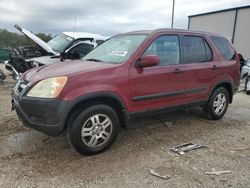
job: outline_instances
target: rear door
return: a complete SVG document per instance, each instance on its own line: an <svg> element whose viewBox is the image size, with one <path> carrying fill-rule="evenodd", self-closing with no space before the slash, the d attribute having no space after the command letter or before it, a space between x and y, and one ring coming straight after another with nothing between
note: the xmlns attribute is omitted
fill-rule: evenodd
<svg viewBox="0 0 250 188"><path fill-rule="evenodd" d="M137 68L134 66L131 67L130 72L130 91L131 111L137 111L159 109L159 108L173 106L185 103L185 77L184 73L182 69L183 65L181 64L180 47L179 35L161 35L156 38L145 50L144 54L141 56L154 54L159 56L160 60L160 64L158 66L143 68Z"/></svg>
<svg viewBox="0 0 250 188"><path fill-rule="evenodd" d="M215 61L213 56L212 49L206 40L202 35L183 35L181 38L183 50L185 68L186 76L186 97L187 103L200 102L206 100L211 86L213 82L220 73L219 67Z"/></svg>

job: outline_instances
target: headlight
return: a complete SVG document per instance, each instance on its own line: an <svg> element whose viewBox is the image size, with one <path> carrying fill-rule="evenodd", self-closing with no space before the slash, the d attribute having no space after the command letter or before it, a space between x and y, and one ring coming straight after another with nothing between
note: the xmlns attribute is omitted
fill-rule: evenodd
<svg viewBox="0 0 250 188"><path fill-rule="evenodd" d="M64 76L62 77L57 77L45 79L39 82L28 92L27 96L31 97L46 98L55 98L60 94L66 83L67 79L68 78Z"/></svg>

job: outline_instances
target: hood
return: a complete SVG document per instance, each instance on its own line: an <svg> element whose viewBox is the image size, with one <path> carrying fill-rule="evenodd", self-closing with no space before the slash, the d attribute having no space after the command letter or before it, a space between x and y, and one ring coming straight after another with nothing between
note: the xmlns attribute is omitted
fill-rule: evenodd
<svg viewBox="0 0 250 188"><path fill-rule="evenodd" d="M52 77L63 76L68 76L75 73L81 73L99 70L102 70L106 68L117 66L118 65L100 62L84 61L80 60L76 60L74 61L68 62L64 62L56 64L49 65L35 68L28 71L23 74L22 78L32 83L37 82L37 81Z"/></svg>
<svg viewBox="0 0 250 188"><path fill-rule="evenodd" d="M52 57L54 56L40 56L42 57L38 57L30 59L30 61L31 61L35 64L44 65L48 65L56 63L60 63L61 61L60 62L60 57L58 56Z"/></svg>
<svg viewBox="0 0 250 188"><path fill-rule="evenodd" d="M37 44L42 48L49 53L53 53L51 54L57 55L57 53L45 42L35 35L29 31L17 25L15 25L15 28L21 32L27 37L31 39L31 40Z"/></svg>

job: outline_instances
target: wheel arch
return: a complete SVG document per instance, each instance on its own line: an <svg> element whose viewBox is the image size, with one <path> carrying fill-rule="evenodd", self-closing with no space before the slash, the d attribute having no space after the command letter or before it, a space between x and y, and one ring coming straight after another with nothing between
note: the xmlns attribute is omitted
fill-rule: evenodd
<svg viewBox="0 0 250 188"><path fill-rule="evenodd" d="M225 80L227 81L221 81L216 83L216 84L213 88L210 94L209 99L213 93L216 89L220 87L224 87L228 92L229 96L229 103L232 103L233 99L233 84L229 81Z"/></svg>
<svg viewBox="0 0 250 188"><path fill-rule="evenodd" d="M100 92L96 93L91 93L77 98L69 108L66 119L64 127L64 131L65 130L70 126L77 115L85 109L92 105L99 104L105 104L111 107L117 112L121 125L122 128L126 128L127 124L128 115L127 111L127 107L121 97L114 93L110 92Z"/></svg>

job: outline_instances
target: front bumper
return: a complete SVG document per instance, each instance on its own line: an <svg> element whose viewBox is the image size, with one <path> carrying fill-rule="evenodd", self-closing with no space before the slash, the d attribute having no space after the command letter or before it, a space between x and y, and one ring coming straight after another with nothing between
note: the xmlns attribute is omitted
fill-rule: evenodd
<svg viewBox="0 0 250 188"><path fill-rule="evenodd" d="M61 134L64 130L67 116L68 112L68 102L57 99L45 99L29 97L25 96L25 90L19 93L16 86L13 90L12 99L12 104L17 114L23 123L23 125L34 129L44 133L50 136L57 136Z"/></svg>

